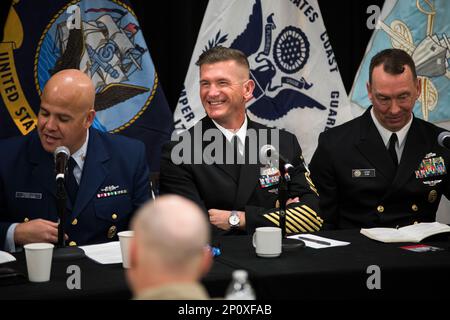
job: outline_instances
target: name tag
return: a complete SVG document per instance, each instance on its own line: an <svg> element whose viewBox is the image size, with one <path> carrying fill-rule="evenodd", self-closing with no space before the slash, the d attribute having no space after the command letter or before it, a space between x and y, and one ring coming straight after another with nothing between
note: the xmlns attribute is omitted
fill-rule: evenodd
<svg viewBox="0 0 450 320"><path fill-rule="evenodd" d="M352 177L355 178L369 178L376 177L375 169L352 169Z"/></svg>
<svg viewBox="0 0 450 320"><path fill-rule="evenodd" d="M42 193L38 193L24 192L16 192L15 195L16 198L28 199L32 199L41 200L42 198Z"/></svg>

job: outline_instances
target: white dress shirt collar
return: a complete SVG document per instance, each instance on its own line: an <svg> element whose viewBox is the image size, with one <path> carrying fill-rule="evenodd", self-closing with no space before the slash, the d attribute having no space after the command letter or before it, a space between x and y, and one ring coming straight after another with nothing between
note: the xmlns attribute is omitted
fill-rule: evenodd
<svg viewBox="0 0 450 320"><path fill-rule="evenodd" d="M76 152L72 154L72 158L74 159L77 164L77 167L80 169L80 173L78 178L76 174L75 175L79 184L79 179L81 175L84 165L86 158L88 144L89 136L89 128L86 135L86 139L83 145Z"/></svg>
<svg viewBox="0 0 450 320"><path fill-rule="evenodd" d="M372 119L375 125L383 140L384 145L388 148L389 140L393 132L383 127L376 117L373 110L373 106L370 111ZM413 118L413 116L412 115L408 123L402 128L399 131L395 132L397 134L398 140L398 146L395 147L397 147L402 150L403 150L404 145L406 140L406 137L411 126Z"/></svg>
<svg viewBox="0 0 450 320"><path fill-rule="evenodd" d="M238 145L239 152L240 152L242 156L244 152L247 129L248 121L247 122L247 117L246 115L244 122L237 132L235 132L235 133L230 130L225 128L220 125L215 121L211 119L215 125L223 134L226 138L228 142L231 142L232 138L236 135L238 137L239 143L239 147Z"/></svg>

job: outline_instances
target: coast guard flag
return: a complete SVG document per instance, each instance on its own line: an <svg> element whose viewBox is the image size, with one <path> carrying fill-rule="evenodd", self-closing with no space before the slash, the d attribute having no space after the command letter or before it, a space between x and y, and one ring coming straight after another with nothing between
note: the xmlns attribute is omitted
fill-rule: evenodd
<svg viewBox="0 0 450 320"><path fill-rule="evenodd" d="M93 126L100 130L121 134L142 140L147 145L147 154L151 171L158 171L161 145L169 139L173 126L172 116L159 82L155 69L137 20L127 1L82 0L78 1L69 1L41 0L39 1L13 1L5 27L3 41L0 45L0 90L1 94L0 107L0 138L16 135L26 135L36 128L37 118L40 102L39 96L51 75L63 69L74 68L80 69L92 78L96 89L95 109L97 113Z"/></svg>
<svg viewBox="0 0 450 320"><path fill-rule="evenodd" d="M247 114L256 121L274 127L284 128L296 135L303 149L306 161L309 161L317 145L318 134L323 131L351 118L350 105L340 75L336 60L324 26L317 1L313 0L307 2L287 0L210 0L202 24L191 60L183 91L180 96L174 115L175 129L186 129L192 126L205 115L199 96L199 71L195 63L202 52L217 45L239 49L247 55L251 69L251 76L256 84L253 99L247 104Z"/></svg>
<svg viewBox="0 0 450 320"><path fill-rule="evenodd" d="M446 0L412 0L406 1L386 0L381 13L378 23L367 48L366 53L355 79L350 96L353 104L357 106L366 108L371 104L367 96L366 84L368 80L370 59L378 52L387 48L396 48L403 49L411 55L415 63L418 75L422 84L422 90L421 95L414 108L414 115L430 122L437 122L445 126L443 122L450 121L450 73L449 69L450 47L450 38L446 35L450 35L450 1Z"/></svg>

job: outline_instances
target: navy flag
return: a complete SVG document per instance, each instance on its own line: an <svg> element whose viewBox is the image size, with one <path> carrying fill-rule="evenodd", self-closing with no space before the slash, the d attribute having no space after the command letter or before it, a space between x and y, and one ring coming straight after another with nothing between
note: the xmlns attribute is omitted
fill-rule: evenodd
<svg viewBox="0 0 450 320"><path fill-rule="evenodd" d="M26 135L36 128L41 92L48 79L55 73L63 69L75 68L83 71L91 77L96 87L96 118L93 126L99 130L122 134L143 141L147 147L147 154L151 172L159 171L160 150L163 143L168 140L173 129L172 115L162 90L147 46L135 15L127 1L86 0L78 1L47 1L13 1L5 26L3 41L0 45L0 116L1 120L0 138L18 135Z"/></svg>
<svg viewBox="0 0 450 320"><path fill-rule="evenodd" d="M368 80L370 60L378 52L384 49L391 48L402 49L412 56L416 66L417 75L421 82L421 94L413 110L416 116L444 127L450 128L450 110L448 106L450 102L450 69L449 65L450 53L450 26L449 22L450 16L450 0L438 0L430 1L426 0L408 1L386 0L378 20L373 34L358 72L355 78L350 96L355 109L362 109L357 113L361 113L371 104L367 95L366 84Z"/></svg>

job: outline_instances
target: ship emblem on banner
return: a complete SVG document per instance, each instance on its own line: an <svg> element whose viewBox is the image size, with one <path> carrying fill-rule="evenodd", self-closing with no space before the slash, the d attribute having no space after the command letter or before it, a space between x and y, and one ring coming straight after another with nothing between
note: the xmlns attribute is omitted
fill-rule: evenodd
<svg viewBox="0 0 450 320"><path fill-rule="evenodd" d="M136 20L127 7L118 2L109 2L107 7L90 6L91 1L83 0L75 3L81 10L81 23L77 29L76 24L69 24L67 11L71 3L58 12L46 28L37 49L35 71L38 93L42 90L45 84L52 74L60 70L70 68L77 68L89 75L95 84L96 92L96 118L93 126L103 131L119 131L135 121L141 115L152 99L157 83L155 71L142 35Z"/></svg>

